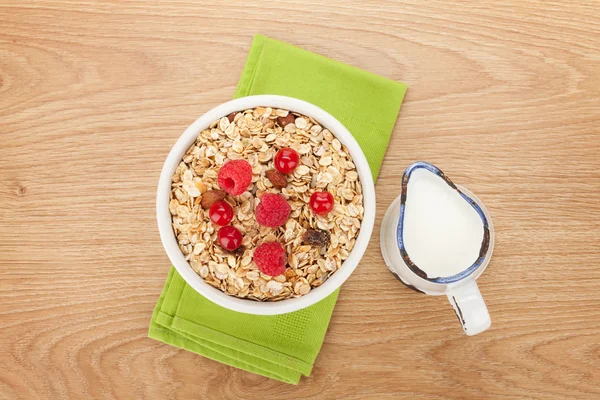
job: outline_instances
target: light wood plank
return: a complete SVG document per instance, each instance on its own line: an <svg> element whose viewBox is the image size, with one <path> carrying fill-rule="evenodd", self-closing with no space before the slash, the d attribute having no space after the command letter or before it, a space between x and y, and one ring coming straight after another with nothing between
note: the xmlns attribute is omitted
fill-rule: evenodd
<svg viewBox="0 0 600 400"><path fill-rule="evenodd" d="M0 337L0 399L106 398L111 399L237 399L298 398L341 399L600 399L600 270L599 263L600 215L600 5L595 1L384 1L206 2L56 0L19 2L0 0ZM155 188L162 162L177 137L199 114L231 98L254 33L268 35L410 85L377 185L377 225L365 259L344 287L312 376L295 387L237 370L146 338L147 324L169 267L156 230L154 211ZM399 190L402 170L414 160L432 161L483 199L493 215L496 231L494 260L479 282L494 321L491 329L480 336L465 337L444 299L419 295L401 286L385 268L378 248L380 219Z"/></svg>

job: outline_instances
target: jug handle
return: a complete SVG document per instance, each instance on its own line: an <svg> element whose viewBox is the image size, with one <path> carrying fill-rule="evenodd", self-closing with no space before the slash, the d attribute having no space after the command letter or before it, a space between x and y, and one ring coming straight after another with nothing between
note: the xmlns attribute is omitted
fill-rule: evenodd
<svg viewBox="0 0 600 400"><path fill-rule="evenodd" d="M478 334L488 329L491 325L491 319L486 305L475 280L471 278L463 281L458 284L449 286L446 293L449 301L453 308L465 333L469 336Z"/></svg>

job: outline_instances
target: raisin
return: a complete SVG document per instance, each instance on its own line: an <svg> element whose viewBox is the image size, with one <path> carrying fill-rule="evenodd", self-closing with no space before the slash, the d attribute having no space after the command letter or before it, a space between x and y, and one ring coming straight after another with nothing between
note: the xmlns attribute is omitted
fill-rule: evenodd
<svg viewBox="0 0 600 400"><path fill-rule="evenodd" d="M244 255L245 249L246 248L242 245L235 249L236 250L231 251L224 249L223 249L225 253L232 254L232 255L240 257Z"/></svg>
<svg viewBox="0 0 600 400"><path fill-rule="evenodd" d="M308 244L315 246L319 246L319 247L328 245L330 242L330 233L326 231L322 230L308 229L303 236L303 241Z"/></svg>

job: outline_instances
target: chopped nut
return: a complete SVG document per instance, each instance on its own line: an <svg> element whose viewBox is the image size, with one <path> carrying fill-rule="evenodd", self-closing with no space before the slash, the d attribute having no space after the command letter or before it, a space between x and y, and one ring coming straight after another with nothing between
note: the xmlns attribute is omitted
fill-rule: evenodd
<svg viewBox="0 0 600 400"><path fill-rule="evenodd" d="M295 116L291 113L289 113L285 116L281 116L277 118L277 121L281 127L284 127L289 124L294 122L295 120Z"/></svg>
<svg viewBox="0 0 600 400"><path fill-rule="evenodd" d="M216 190L211 190L206 192L202 195L201 202L201 206L205 209L209 209L215 202L223 200L226 196L226 192L222 190L218 189L214 189Z"/></svg>
<svg viewBox="0 0 600 400"><path fill-rule="evenodd" d="M279 188L279 189L283 188L287 186L287 179L285 175L278 171L274 169L272 169L265 172L265 175L270 182L272 183L275 188Z"/></svg>

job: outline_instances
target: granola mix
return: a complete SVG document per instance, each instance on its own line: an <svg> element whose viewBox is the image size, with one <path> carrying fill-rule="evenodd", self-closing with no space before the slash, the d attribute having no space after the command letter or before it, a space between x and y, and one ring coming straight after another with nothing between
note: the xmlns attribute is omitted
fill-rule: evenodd
<svg viewBox="0 0 600 400"><path fill-rule="evenodd" d="M364 211L362 189L356 168L346 147L329 131L312 118L280 109L258 107L229 115L213 122L208 129L203 130L184 156L172 178L171 198L169 208L173 218L173 228L180 248L193 269L210 285L234 296L260 301L276 301L304 295L322 284L339 269L352 250L359 232ZM243 234L242 245L233 251L228 251L219 245L217 234L219 227L211 222L208 208L217 201L224 200L232 206L234 214L230 224ZM226 193L219 187L217 179L220 169L227 161L245 159L252 168L252 182L241 195L235 196ZM257 224L255 211L263 193L277 193L284 196L291 208L289 218L282 227L273 228ZM285 272L277 276L270 276L261 272L253 260L255 247L267 242L279 242L285 249L287 256ZM293 173L283 174L274 169L274 156L282 148L291 148L299 154L299 162ZM312 195L316 190L333 194L334 203L333 210L325 215L315 214L309 204Z"/></svg>

